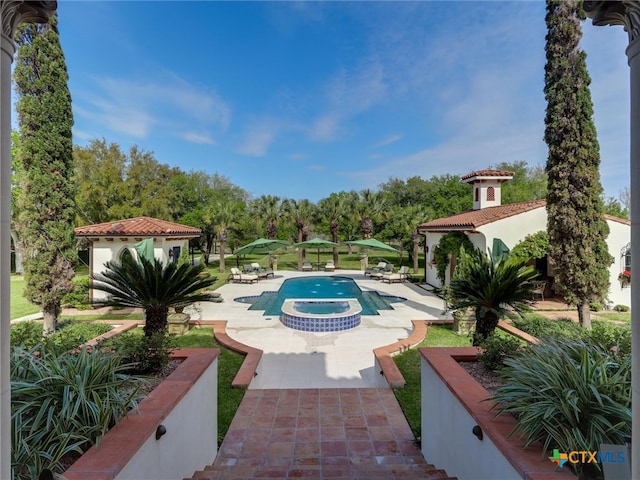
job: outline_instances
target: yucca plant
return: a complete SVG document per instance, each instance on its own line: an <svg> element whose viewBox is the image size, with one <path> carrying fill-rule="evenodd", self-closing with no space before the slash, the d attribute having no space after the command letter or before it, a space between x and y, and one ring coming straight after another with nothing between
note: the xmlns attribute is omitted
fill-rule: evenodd
<svg viewBox="0 0 640 480"><path fill-rule="evenodd" d="M528 311L532 302L532 282L538 275L537 271L523 261L510 257L506 259L502 256L494 260L480 250L474 248L470 252L461 247L459 261L448 289L447 298L448 308L454 310L470 308L475 309L476 319L476 326L473 339L473 346L480 346L496 328L499 320L503 317Z"/></svg>
<svg viewBox="0 0 640 480"><path fill-rule="evenodd" d="M81 453L95 443L119 420L125 416L130 409L135 408L140 397L138 388L131 384L131 377L121 373L126 367L118 356L84 349L74 355L67 353L57 355L49 352L41 343L30 349L14 348L11 353L12 439L12 471L15 479L37 478L43 467L55 472L63 470L63 460L70 455Z"/></svg>
<svg viewBox="0 0 640 480"><path fill-rule="evenodd" d="M624 436L631 434L631 357L613 355L597 346L579 339L564 340L547 338L543 343L529 347L525 351L504 360L505 367L500 371L506 383L489 399L495 402L493 407L499 414L508 413L517 416L517 423L512 433L524 439L524 447L540 441L545 452L555 448L565 452L598 450L602 443L615 444L624 444ZM577 474L583 479L597 478L599 472L596 464L576 464Z"/></svg>
<svg viewBox="0 0 640 480"><path fill-rule="evenodd" d="M120 262L112 261L107 262L105 272L93 276L92 288L108 293L108 298L95 302L99 305L140 308L144 309L145 315L144 334L149 337L166 330L169 307L184 307L200 301L212 301L212 296L201 291L215 283L215 278L200 275L204 270L204 264L193 266L186 264L169 263L163 264L158 258L151 261L141 256L138 260L129 255L121 257Z"/></svg>

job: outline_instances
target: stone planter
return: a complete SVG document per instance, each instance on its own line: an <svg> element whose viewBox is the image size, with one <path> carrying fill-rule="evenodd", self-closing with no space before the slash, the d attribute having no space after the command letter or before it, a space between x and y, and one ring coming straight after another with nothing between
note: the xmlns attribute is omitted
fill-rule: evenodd
<svg viewBox="0 0 640 480"><path fill-rule="evenodd" d="M183 313L174 313L169 315L167 319L168 325L168 333L171 335L182 335L189 331L189 325L190 315Z"/></svg>
<svg viewBox="0 0 640 480"><path fill-rule="evenodd" d="M422 436L422 454L427 461L445 470L450 476L462 479L525 479L529 480L576 479L575 475L565 469L556 470L555 465L542 450L540 446L533 446L523 449L521 440L509 434L515 425L516 419L507 415L495 416L490 403L483 400L490 396L489 392L464 370L458 361L476 361L479 348L473 347L456 347L452 348L420 348L422 377L422 432L438 432Z"/></svg>
<svg viewBox="0 0 640 480"><path fill-rule="evenodd" d="M201 470L204 466L212 464L217 454L217 365L218 349L185 349L175 351L172 356L183 360L176 370L159 385L141 402L137 411L132 411L105 435L100 442L82 455L63 475L66 480L106 479L123 480L153 479L158 480L172 480L191 477L195 471Z"/></svg>
<svg viewBox="0 0 640 480"><path fill-rule="evenodd" d="M474 326L476 321L475 312L471 309L454 310L453 317L454 320L452 329L454 333L462 335L468 335L471 331Z"/></svg>

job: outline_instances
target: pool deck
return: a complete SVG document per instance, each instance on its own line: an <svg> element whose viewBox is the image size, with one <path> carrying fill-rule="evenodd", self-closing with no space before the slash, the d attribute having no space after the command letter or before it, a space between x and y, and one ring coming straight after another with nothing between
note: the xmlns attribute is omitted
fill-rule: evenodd
<svg viewBox="0 0 640 480"><path fill-rule="evenodd" d="M335 272L311 272L277 271L274 277L251 284L228 283L217 290L224 299L224 303L202 303L195 309L186 309L193 320L227 320L226 331L232 339L263 351L259 370L269 373L257 376L251 387L257 389L352 388L371 388L379 385L379 372L375 372L373 350L408 337L412 330L411 320L437 320L451 317L443 314L444 304L440 298L417 286L407 282L390 284L365 277L361 271L340 270ZM392 304L395 310L381 310L377 316L363 315L361 325L348 331L320 333L306 332L289 329L282 324L277 316L264 316L262 311L249 311L246 303L234 302L235 298L260 294L264 291L277 291L285 279L300 276L316 276L338 275L353 278L362 290L376 290L382 294L401 296L407 298L406 302Z"/></svg>

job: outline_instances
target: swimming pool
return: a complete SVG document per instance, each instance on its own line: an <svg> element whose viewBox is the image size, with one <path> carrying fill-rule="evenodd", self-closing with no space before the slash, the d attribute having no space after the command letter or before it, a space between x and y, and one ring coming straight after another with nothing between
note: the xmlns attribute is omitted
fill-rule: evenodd
<svg viewBox="0 0 640 480"><path fill-rule="evenodd" d="M293 329L310 332L331 332L348 330L360 325L362 308L357 299L349 299L285 299L281 308L282 312L280 319L285 326Z"/></svg>
<svg viewBox="0 0 640 480"><path fill-rule="evenodd" d="M282 312L282 306L285 299L357 299L361 306L363 315L379 315L378 310L393 310L392 303L405 301L406 298L394 296L382 295L376 291L362 291L354 280L348 277L336 276L308 276L286 279L278 291L266 291L258 296L239 297L234 301L250 304L249 310L264 310L264 315L274 315L279 316Z"/></svg>

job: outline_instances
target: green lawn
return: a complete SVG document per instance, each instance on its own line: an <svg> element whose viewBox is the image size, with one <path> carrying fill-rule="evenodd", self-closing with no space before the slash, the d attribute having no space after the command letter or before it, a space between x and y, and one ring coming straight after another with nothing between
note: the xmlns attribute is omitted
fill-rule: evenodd
<svg viewBox="0 0 640 480"><path fill-rule="evenodd" d="M228 276L230 268L256 262L265 267L269 266L269 254L264 255L246 255L236 259L235 256L225 258L226 273L220 274L218 261L211 262L208 267L208 271L213 275L218 277L216 283L215 288L225 283ZM400 262L399 255L392 252L386 252L379 250L370 250L368 257L369 266L375 265L381 261L385 261L393 264L398 268L402 265L410 266L407 252L403 252L402 263ZM361 270L360 258L357 247L353 249L353 253L349 254L347 247L343 246L339 250L339 263L340 269L351 270ZM278 254L278 270L297 270L297 252L290 246L284 253ZM424 262L423 255L419 255L419 262L422 266L417 274L410 273L410 277L420 280L424 278ZM317 251L309 248L306 253L306 258L314 262L318 261ZM320 252L320 261L324 262L333 258L329 249Z"/></svg>
<svg viewBox="0 0 640 480"><path fill-rule="evenodd" d="M631 319L631 311L627 312L601 312L593 313L592 316L593 319L605 320L609 321L630 323Z"/></svg>
<svg viewBox="0 0 640 480"><path fill-rule="evenodd" d="M36 313L40 311L38 307L30 303L23 295L24 286L25 284L24 277L16 275L12 275L10 289L11 287L10 304L10 317L12 320Z"/></svg>
<svg viewBox="0 0 640 480"><path fill-rule="evenodd" d="M420 436L421 424L421 361L417 348L428 347L471 346L471 338L466 335L458 335L453 332L450 325L431 325L428 329L425 339L416 347L393 357L406 382L404 389L394 389L395 395L416 438Z"/></svg>
<svg viewBox="0 0 640 480"><path fill-rule="evenodd" d="M244 390L240 389L232 388L231 384L244 359L244 356L227 349L219 345L215 340L212 327L192 328L187 334L174 338L176 348L220 348L220 355L218 359L218 439L220 443L226 434L231 422L244 395Z"/></svg>

